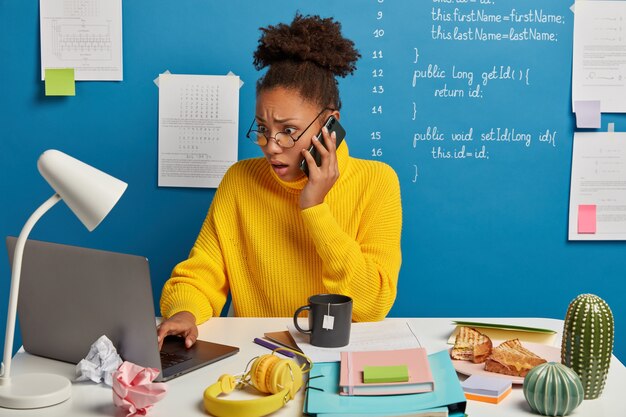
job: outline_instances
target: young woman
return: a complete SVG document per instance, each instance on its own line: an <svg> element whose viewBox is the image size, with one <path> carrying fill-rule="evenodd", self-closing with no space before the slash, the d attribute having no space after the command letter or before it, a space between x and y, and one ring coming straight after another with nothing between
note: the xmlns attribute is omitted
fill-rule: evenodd
<svg viewBox="0 0 626 417"><path fill-rule="evenodd" d="M306 304L310 295L321 293L345 294L353 298L353 320L358 321L376 321L384 318L394 303L400 263L401 207L399 183L395 172L384 163L350 158L346 140L336 147L336 137L321 127L331 115L339 119L341 106L336 78L352 74L359 56L353 42L341 36L341 25L332 19L297 14L292 23L265 27L253 59L256 69L270 68L257 83L256 115L247 136L262 149L264 157L239 161L228 170L219 187L188 259L177 265L163 289L160 311L165 319L158 329L159 340L173 334L185 337L188 347L194 343L198 334L197 325L220 314L230 290L235 314L239 316L291 316L298 307ZM321 156L321 166L317 166L308 150L312 144ZM309 169L308 178L299 167L304 158ZM315 138L321 129L326 148Z"/></svg>

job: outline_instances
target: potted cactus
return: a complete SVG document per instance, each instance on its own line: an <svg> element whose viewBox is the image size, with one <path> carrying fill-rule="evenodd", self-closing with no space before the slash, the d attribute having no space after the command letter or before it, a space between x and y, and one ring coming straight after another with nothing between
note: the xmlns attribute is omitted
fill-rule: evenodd
<svg viewBox="0 0 626 417"><path fill-rule="evenodd" d="M614 338L614 322L611 310L604 300L594 294L581 294L570 303L565 319L562 342L561 357L562 364L574 370L580 377L583 386L585 399L594 399L599 397L603 391L610 364Z"/></svg>

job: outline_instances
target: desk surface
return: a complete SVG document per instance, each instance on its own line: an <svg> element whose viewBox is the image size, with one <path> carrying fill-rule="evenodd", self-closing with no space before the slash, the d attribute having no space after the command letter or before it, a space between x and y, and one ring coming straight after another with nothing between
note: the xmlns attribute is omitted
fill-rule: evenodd
<svg viewBox="0 0 626 417"><path fill-rule="evenodd" d="M200 339L239 346L241 353L168 382L168 395L151 409L148 415L154 417L179 415L184 416L206 416L202 402L203 390L224 373L234 374L242 372L251 359L269 351L251 342L254 337L262 336L264 332L283 330L289 322L290 318L214 318L200 326ZM0 416L56 416L60 417L123 416L113 405L111 389L103 384L85 383L73 383L72 399L56 406L37 410L16 410L0 409ZM623 414L623 406L620 397L626 384L626 367L613 355L611 367L604 392L600 399L584 401L572 415L593 417L614 416ZM422 344L430 353L449 348L446 341L454 327L451 319L442 318L389 319L390 320L408 320L416 330ZM499 406L468 400L467 413L472 417L506 416L511 417L532 415L525 400L521 388L517 387ZM74 365L41 358L19 351L12 362L12 372L16 374L30 372L48 372L62 374L70 379L74 379ZM549 328L559 332L559 337L555 343L559 346L562 320L533 318L506 319L507 323ZM302 391L296 398L272 416L302 416L303 395ZM231 398L246 399L246 393L231 394ZM471 319L478 321L487 321L487 319Z"/></svg>

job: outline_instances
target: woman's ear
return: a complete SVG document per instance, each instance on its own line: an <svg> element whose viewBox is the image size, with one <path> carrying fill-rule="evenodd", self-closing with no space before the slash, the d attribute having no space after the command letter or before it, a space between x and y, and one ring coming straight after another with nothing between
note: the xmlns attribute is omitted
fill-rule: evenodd
<svg viewBox="0 0 626 417"><path fill-rule="evenodd" d="M336 118L334 119L340 120L340 114L339 110L335 110L330 114Z"/></svg>

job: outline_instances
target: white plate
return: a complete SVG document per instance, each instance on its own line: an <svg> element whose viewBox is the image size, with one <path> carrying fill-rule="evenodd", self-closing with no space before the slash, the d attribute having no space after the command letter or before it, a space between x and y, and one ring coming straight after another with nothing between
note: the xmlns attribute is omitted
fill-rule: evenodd
<svg viewBox="0 0 626 417"><path fill-rule="evenodd" d="M477 374L480 375L489 376L511 380L512 384L523 384L524 377L513 376L490 372L484 370L485 363L476 364L470 361L458 360L452 359L453 366L458 373L469 376ZM546 345L527 342L522 342L522 346L549 362L554 362L561 363L560 347ZM492 341L495 348L502 341Z"/></svg>

